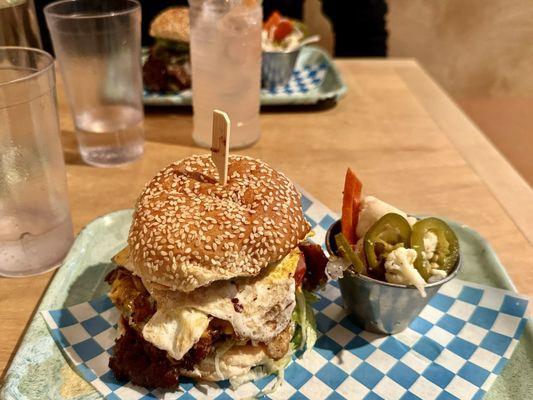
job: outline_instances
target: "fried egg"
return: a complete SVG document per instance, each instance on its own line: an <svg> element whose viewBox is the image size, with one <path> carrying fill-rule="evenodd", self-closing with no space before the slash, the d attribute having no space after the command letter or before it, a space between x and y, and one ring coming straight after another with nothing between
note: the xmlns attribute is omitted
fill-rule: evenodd
<svg viewBox="0 0 533 400"><path fill-rule="evenodd" d="M290 322L295 305L295 286L294 275L301 252L296 248L279 262L264 269L259 275L249 278L241 278L225 281L220 281L188 293L166 290L144 281L148 290L157 302L157 312L148 322L143 330L144 338L159 348L168 351L173 358L179 359L198 341L202 333L207 327L210 318L215 317L230 322L238 337L258 342L269 342L282 332Z"/></svg>

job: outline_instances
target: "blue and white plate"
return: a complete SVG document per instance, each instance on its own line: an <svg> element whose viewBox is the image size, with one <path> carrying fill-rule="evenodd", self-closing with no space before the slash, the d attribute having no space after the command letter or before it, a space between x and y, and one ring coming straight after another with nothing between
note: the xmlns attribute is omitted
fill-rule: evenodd
<svg viewBox="0 0 533 400"><path fill-rule="evenodd" d="M344 96L347 89L339 72L330 58L322 49L312 46L305 46L300 53L291 79L287 85L261 89L261 105L311 105L325 100L338 99ZM167 93L151 92L145 90L143 96L144 104L152 106L190 106L192 102L192 90L187 90L174 93Z"/></svg>

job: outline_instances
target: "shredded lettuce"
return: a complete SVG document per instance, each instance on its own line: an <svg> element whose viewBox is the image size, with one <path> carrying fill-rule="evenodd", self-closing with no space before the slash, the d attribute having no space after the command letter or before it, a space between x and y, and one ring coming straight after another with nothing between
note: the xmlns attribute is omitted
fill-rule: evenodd
<svg viewBox="0 0 533 400"><path fill-rule="evenodd" d="M305 350L303 357L312 349L317 339L316 323L311 304L317 301L318 297L313 293L298 288L295 293L296 297L296 306L293 315L293 320L296 324L296 330L293 336L292 342L296 350Z"/></svg>

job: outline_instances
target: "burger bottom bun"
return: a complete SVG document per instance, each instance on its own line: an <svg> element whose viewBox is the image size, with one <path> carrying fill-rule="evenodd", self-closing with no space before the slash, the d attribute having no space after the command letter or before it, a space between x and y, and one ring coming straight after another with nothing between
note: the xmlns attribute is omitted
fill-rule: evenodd
<svg viewBox="0 0 533 400"><path fill-rule="evenodd" d="M219 370L221 375L218 374L215 367L215 357L213 354L204 359L196 366L194 370L184 370L180 371L180 375L207 381L220 381L248 373L254 367L264 364L270 359L262 346L242 345L244 346L235 346L219 357Z"/></svg>

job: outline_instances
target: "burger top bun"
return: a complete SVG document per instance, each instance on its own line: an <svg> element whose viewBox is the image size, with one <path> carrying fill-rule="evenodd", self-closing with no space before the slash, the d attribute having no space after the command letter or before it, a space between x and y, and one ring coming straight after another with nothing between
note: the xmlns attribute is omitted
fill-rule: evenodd
<svg viewBox="0 0 533 400"><path fill-rule="evenodd" d="M176 41L189 43L190 39L189 14L189 9L185 7L171 7L164 10L155 17L151 23L149 33L152 37Z"/></svg>
<svg viewBox="0 0 533 400"><path fill-rule="evenodd" d="M218 173L208 154L193 156L171 164L158 173L146 186L137 202L129 234L130 262L136 274L144 280L175 290L189 292L218 280L223 280L244 276L254 276L270 264L282 259L304 239L310 228L303 215L299 193L291 182L281 173L276 171L261 161L244 156L230 155L227 185L218 184Z"/></svg>

